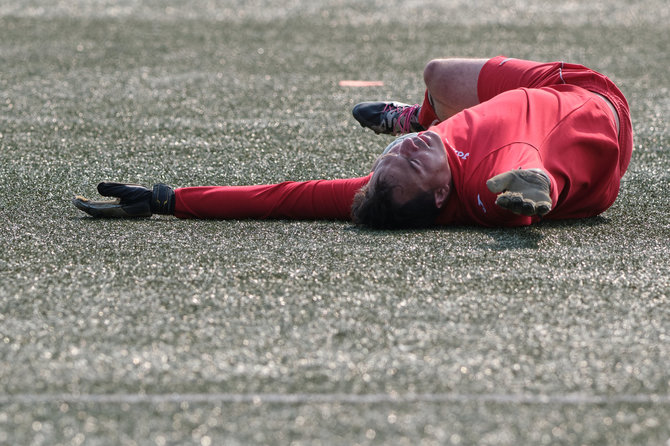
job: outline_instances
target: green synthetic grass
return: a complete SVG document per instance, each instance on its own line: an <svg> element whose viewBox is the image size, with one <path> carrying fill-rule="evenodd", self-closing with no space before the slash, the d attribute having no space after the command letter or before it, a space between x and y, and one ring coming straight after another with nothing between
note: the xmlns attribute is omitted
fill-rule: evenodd
<svg viewBox="0 0 670 446"><path fill-rule="evenodd" d="M670 439L670 269L667 258L670 245L670 147L667 119L670 110L666 7L661 1L568 3L527 10L512 2L483 2L480 9L461 2L412 3L290 2L282 9L267 3L204 2L46 2L0 2L0 384L0 442L8 444L376 444L663 444ZM516 229L446 228L432 231L368 232L342 222L187 221L162 217L139 221L98 221L83 216L69 203L74 192L95 197L95 184L102 179L175 185L247 184L363 175L390 138L363 131L350 116L351 107L361 100L391 98L416 103L423 95L421 71L427 59L450 56L492 56L501 53L516 57L584 63L612 76L630 100L634 123L635 151L617 203L599 218ZM337 85L340 79L384 80L385 87L349 89Z"/></svg>

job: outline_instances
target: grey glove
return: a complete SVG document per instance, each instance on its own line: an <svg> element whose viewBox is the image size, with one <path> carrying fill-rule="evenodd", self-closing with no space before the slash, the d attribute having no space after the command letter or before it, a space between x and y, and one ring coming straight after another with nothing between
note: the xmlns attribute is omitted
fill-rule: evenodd
<svg viewBox="0 0 670 446"><path fill-rule="evenodd" d="M153 191L139 185L108 182L100 182L97 187L99 194L108 197L117 197L113 200L95 201L89 200L81 196L76 196L73 200L73 204L79 209L94 217L103 218L133 218L148 217L154 214L161 214L170 215L174 214L175 195L172 188L163 184L157 184L153 186Z"/></svg>
<svg viewBox="0 0 670 446"><path fill-rule="evenodd" d="M495 176L489 179L486 184L490 192L498 194L495 204L514 213L527 216L532 216L536 215L543 216L552 209L552 202L550 194L550 180L547 174L539 168L512 170Z"/></svg>

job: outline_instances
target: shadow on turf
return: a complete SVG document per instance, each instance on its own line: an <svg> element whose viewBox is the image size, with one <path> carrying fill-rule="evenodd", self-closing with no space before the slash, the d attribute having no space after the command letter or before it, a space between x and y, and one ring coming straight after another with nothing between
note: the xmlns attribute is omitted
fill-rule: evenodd
<svg viewBox="0 0 670 446"><path fill-rule="evenodd" d="M492 250L501 251L520 249L540 249L539 244L544 238L547 231L553 229L572 229L576 230L597 227L609 223L610 219L600 216L590 218L569 220L549 221L545 221L535 225L525 227L513 228L477 229L480 232L489 235L494 239L493 243L487 243L485 246Z"/></svg>
<svg viewBox="0 0 670 446"><path fill-rule="evenodd" d="M343 229L347 231L352 231L375 235L382 235L435 232L440 231L456 233L479 233L493 238L493 243L484 243L482 247L497 251L501 251L521 249L540 249L539 243L544 239L546 232L556 229L561 230L572 229L576 230L601 226L609 223L610 219L600 216L589 218L569 220L545 221L531 226L511 228L488 228L461 226L397 230L378 230L354 226L348 226ZM125 224L132 222L168 223L174 220L170 217L156 216L148 218L123 218L103 219L83 215L70 217L69 220L87 222L100 224L100 222L112 223L121 222ZM210 222L227 223L223 220L204 220ZM273 220L286 222L286 220Z"/></svg>

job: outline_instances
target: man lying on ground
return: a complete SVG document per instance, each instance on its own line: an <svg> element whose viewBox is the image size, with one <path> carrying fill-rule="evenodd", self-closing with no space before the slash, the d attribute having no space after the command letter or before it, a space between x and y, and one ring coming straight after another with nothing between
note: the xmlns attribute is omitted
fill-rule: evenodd
<svg viewBox="0 0 670 446"><path fill-rule="evenodd" d="M117 199L110 201L93 201L78 196L73 201L75 206L95 217L147 217L153 214L167 214L182 218L228 219L341 219L372 228L411 228L440 225L523 226L545 219L585 218L600 214L614 203L632 153L632 128L628 105L622 93L607 77L584 66L560 62L541 63L499 56L491 59L440 59L431 61L425 66L424 79L427 87L422 105L410 105L393 102L365 102L354 106L353 115L360 124L378 133L404 135L391 143L374 163L371 174L357 178L280 183L267 185L186 187L173 189L163 184L155 185L152 190L136 185L103 182L98 185L99 194Z"/></svg>

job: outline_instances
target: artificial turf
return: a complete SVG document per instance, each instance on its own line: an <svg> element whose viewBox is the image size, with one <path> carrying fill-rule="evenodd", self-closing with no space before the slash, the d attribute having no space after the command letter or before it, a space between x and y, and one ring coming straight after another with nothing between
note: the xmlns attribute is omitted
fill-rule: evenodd
<svg viewBox="0 0 670 446"><path fill-rule="evenodd" d="M670 234L670 146L667 117L670 112L666 6L660 1L537 2L416 2L290 1L280 7L270 2L60 1L0 2L0 435L5 444L663 444L670 439L670 269L667 258ZM540 60L564 60L588 65L611 76L630 100L636 147L617 202L600 217L514 229L449 228L421 231L366 231L340 221L198 221L159 217L137 221L105 221L87 218L69 203L74 192L95 197L95 184L103 179L172 185L247 184L363 175L389 139L361 129L350 116L350 108L361 100L394 98L408 103L422 100L421 69L433 57L501 55ZM339 87L341 79L383 80L384 87L357 89Z"/></svg>

